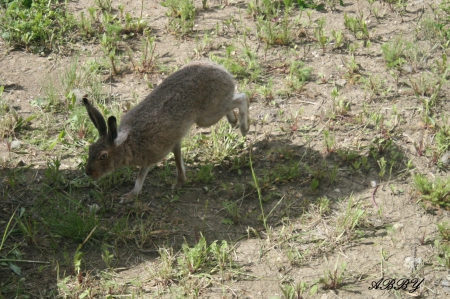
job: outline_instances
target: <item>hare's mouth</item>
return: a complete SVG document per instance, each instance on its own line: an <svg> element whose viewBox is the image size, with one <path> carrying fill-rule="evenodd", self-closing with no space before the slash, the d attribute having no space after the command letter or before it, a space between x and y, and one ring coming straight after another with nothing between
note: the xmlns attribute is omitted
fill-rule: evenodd
<svg viewBox="0 0 450 299"><path fill-rule="evenodd" d="M96 171L91 171L90 173L86 173L88 176L95 180L99 179L100 177L101 179L101 175L100 172Z"/></svg>

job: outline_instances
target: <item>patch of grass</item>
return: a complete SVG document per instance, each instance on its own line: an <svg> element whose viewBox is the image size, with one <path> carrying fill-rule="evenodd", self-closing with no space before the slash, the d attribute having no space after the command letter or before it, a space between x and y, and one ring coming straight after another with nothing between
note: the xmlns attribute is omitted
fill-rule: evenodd
<svg viewBox="0 0 450 299"><path fill-rule="evenodd" d="M436 178L433 182L423 175L418 174L413 177L413 182L414 186L420 193L420 198L425 201L430 202L431 204L439 206L445 208L450 208L450 178Z"/></svg>
<svg viewBox="0 0 450 299"><path fill-rule="evenodd" d="M181 35L185 35L191 32L194 26L194 22L196 13L195 5L193 0L166 0L160 3L163 6L169 8L169 10L166 14L168 18L168 28L173 32L180 33Z"/></svg>
<svg viewBox="0 0 450 299"><path fill-rule="evenodd" d="M240 207L236 201L232 202L226 201L222 203L224 207L228 217L223 220L222 222L226 224L238 224L241 218Z"/></svg>
<svg viewBox="0 0 450 299"><path fill-rule="evenodd" d="M436 224L438 229L439 235L441 239L448 242L449 240L450 242L450 223L446 222L441 222L443 223L438 223Z"/></svg>
<svg viewBox="0 0 450 299"><path fill-rule="evenodd" d="M200 182L206 184L211 183L214 179L215 177L213 172L214 164L204 164L206 165L202 165L198 171L196 172L194 181Z"/></svg>
<svg viewBox="0 0 450 299"><path fill-rule="evenodd" d="M444 117L443 116L443 120L442 125L438 126L436 134L436 142L437 148L439 153L444 153L450 149L450 124L447 123L448 119Z"/></svg>
<svg viewBox="0 0 450 299"><path fill-rule="evenodd" d="M388 67L391 68L395 68L399 67L406 62L404 55L407 45L406 41L401 37L397 37L393 39L393 40L386 43L381 46L382 51L383 55Z"/></svg>
<svg viewBox="0 0 450 299"><path fill-rule="evenodd" d="M324 277L320 278L319 281L323 286L324 289L330 289L334 290L340 288L343 282L346 269L347 265L345 262L341 263L340 267L338 267L338 260L333 270L329 270L325 271Z"/></svg>
<svg viewBox="0 0 450 299"><path fill-rule="evenodd" d="M225 159L234 159L237 154L240 153L245 146L244 140L238 131L231 127L224 118L211 128L211 134L198 134L192 135L184 139L183 144L183 153L188 154L187 161L191 161L197 159L201 159L201 161L219 162Z"/></svg>
<svg viewBox="0 0 450 299"><path fill-rule="evenodd" d="M296 93L301 92L304 88L305 82L309 80L311 76L311 73L313 69L312 67L306 67L304 62L299 60L295 60L290 63L289 67L289 71L288 75L285 80L285 84L286 88L278 91L278 93L283 95L290 96Z"/></svg>
<svg viewBox="0 0 450 299"><path fill-rule="evenodd" d="M356 236L360 236L362 232L357 229L364 226L366 221L367 215L365 211L361 206L360 202L355 202L353 196L348 197L348 203L343 211L337 215L336 222L336 241L345 242L352 239Z"/></svg>
<svg viewBox="0 0 450 299"><path fill-rule="evenodd" d="M370 39L370 34L366 21L364 20L364 16L361 14L357 17L348 16L345 12L344 17L344 26L356 37L354 38L368 40Z"/></svg>
<svg viewBox="0 0 450 299"><path fill-rule="evenodd" d="M181 279L184 279L193 274L208 273L219 271L223 273L227 269L235 267L235 263L233 262L231 253L233 249L228 244L226 241L219 242L215 241L209 245L207 244L204 236L201 236L197 243L192 247L185 243L182 246L181 253L176 257L177 262L176 267L172 267L175 271L176 275ZM167 268L165 272L167 273Z"/></svg>
<svg viewBox="0 0 450 299"><path fill-rule="evenodd" d="M290 16L291 15L292 1L287 0L285 3L284 9L281 9L281 2L264 0L261 6L255 2L248 6L252 15L256 17L257 22L256 23L258 37L269 45L289 45L293 39L293 29L299 22L299 18L292 20Z"/></svg>
<svg viewBox="0 0 450 299"><path fill-rule="evenodd" d="M5 13L0 18L0 33L2 38L12 46L19 47L23 47L34 52L41 52L45 50L52 50L58 47L62 43L70 41L73 29L76 28L75 18L68 13L65 5L60 5L57 0L38 0L28 1L14 0L4 5L6 6Z"/></svg>
<svg viewBox="0 0 450 299"><path fill-rule="evenodd" d="M292 181L299 177L301 172L300 171L299 163L292 162L285 164L278 164L268 169L263 170L263 172L261 176L257 178L258 180L258 185L263 189L270 189L273 184L277 184L282 185ZM253 184L250 184L255 187L257 187Z"/></svg>
<svg viewBox="0 0 450 299"><path fill-rule="evenodd" d="M16 109L11 106L3 97L3 93L4 87L0 85L0 138L11 137L15 136L21 131L27 128L32 120L36 118L35 114L25 118L16 111ZM12 141L10 139L9 143Z"/></svg>
<svg viewBox="0 0 450 299"><path fill-rule="evenodd" d="M259 80L262 70L256 54L252 51L250 47L244 47L239 56L237 55L237 51L235 46L232 44L226 47L226 52L225 57L220 57L210 53L210 60L211 60L222 65L234 75L235 75L236 79L246 79L252 82Z"/></svg>
<svg viewBox="0 0 450 299"><path fill-rule="evenodd" d="M43 203L40 213L43 221L48 229L57 236L72 239L82 243L88 236L94 237L100 235L100 229L97 229L97 225L99 224L99 220L94 213L90 211L79 203L72 197L61 193L52 192L52 196Z"/></svg>

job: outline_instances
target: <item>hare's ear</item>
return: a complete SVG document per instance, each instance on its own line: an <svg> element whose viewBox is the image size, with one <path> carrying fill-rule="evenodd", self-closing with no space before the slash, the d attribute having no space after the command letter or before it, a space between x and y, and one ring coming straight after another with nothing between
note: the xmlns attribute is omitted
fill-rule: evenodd
<svg viewBox="0 0 450 299"><path fill-rule="evenodd" d="M103 136L107 134L107 129L105 120L101 113L94 107L92 106L86 97L84 97L83 100L84 106L85 106L89 116L91 120L92 121L99 132L100 136Z"/></svg>
<svg viewBox="0 0 450 299"><path fill-rule="evenodd" d="M113 144L117 137L117 126L116 119L114 116L110 116L108 119L108 138L110 143Z"/></svg>

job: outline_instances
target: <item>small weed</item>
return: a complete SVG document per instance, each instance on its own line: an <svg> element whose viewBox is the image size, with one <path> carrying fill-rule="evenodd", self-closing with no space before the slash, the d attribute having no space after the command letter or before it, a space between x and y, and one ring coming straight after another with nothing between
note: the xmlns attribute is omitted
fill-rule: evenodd
<svg viewBox="0 0 450 299"><path fill-rule="evenodd" d="M59 184L60 183L64 184L65 183L65 179L60 171L61 162L59 158L55 158L48 162L47 163L47 168L45 171L45 176L47 184L52 185L54 186Z"/></svg>
<svg viewBox="0 0 450 299"><path fill-rule="evenodd" d="M257 23L256 23L258 35L261 40L265 42L269 45L287 45L292 42L293 36L292 29L295 25L290 18L290 8L286 6L282 16L280 16L279 7L275 7L275 2L266 0L265 3L272 3L270 8L266 8L266 13L263 13L257 16Z"/></svg>
<svg viewBox="0 0 450 299"><path fill-rule="evenodd" d="M330 131L325 131L327 130L323 131L324 139L323 138L324 142L325 148L328 154L329 153L334 152L335 145L336 143L334 134L330 133Z"/></svg>
<svg viewBox="0 0 450 299"><path fill-rule="evenodd" d="M226 224L227 223L231 222L232 224L236 224L240 221L241 217L240 212L240 207L236 201L232 202L225 201L224 203L223 201L223 205L228 215L228 218L225 219Z"/></svg>
<svg viewBox="0 0 450 299"><path fill-rule="evenodd" d="M446 208L450 207L450 178L440 179L442 178L436 178L434 182L429 181L426 177L420 174L418 174L413 177L413 183L415 187L420 193L420 197L424 200L436 205Z"/></svg>
<svg viewBox="0 0 450 299"><path fill-rule="evenodd" d="M43 221L50 230L57 235L73 239L79 241L84 241L87 236L97 236L99 231L95 229L99 221L95 214L90 212L88 209L82 206L75 200L67 195L58 194L53 192L52 199L46 202L42 207L41 215L43 219Z"/></svg>
<svg viewBox="0 0 450 299"><path fill-rule="evenodd" d="M438 223L436 224L438 229L440 238L444 241L450 241L450 224L447 222L441 222L443 223Z"/></svg>
<svg viewBox="0 0 450 299"><path fill-rule="evenodd" d="M172 32L180 33L181 35L185 35L191 32L194 26L194 22L196 13L195 5L193 0L166 0L160 3L163 6L169 8L169 10L166 14L169 22L168 27Z"/></svg>
<svg viewBox="0 0 450 299"><path fill-rule="evenodd" d="M336 228L337 240L340 240L344 235L344 243L346 240L350 240L356 235L360 235L360 232L356 228L363 225L367 216L364 208L363 210L360 203L355 203L352 195L348 200L345 210L337 217L336 222Z"/></svg>
<svg viewBox="0 0 450 299"><path fill-rule="evenodd" d="M381 46L384 58L389 68L395 68L399 67L406 62L405 57L404 59L404 54L406 47L406 42L400 37L398 37L393 40L386 43Z"/></svg>
<svg viewBox="0 0 450 299"><path fill-rule="evenodd" d="M390 91L390 90L386 88L386 81L380 78L379 76L370 74L367 78L362 76L361 80L368 95L369 100L373 100L375 96L377 96L382 95L380 94L387 95Z"/></svg>
<svg viewBox="0 0 450 299"><path fill-rule="evenodd" d="M339 269L338 266L338 261L337 261L334 269L330 271L331 270L327 270L324 275L324 277L320 278L319 281L323 286L324 289L330 289L334 290L340 288L343 282L347 264L345 262L341 263L341 265Z"/></svg>
<svg viewBox="0 0 450 299"><path fill-rule="evenodd" d="M352 83L355 83L359 81L360 76L359 72L360 68L360 65L357 63L355 58L354 55L351 55L349 60L346 60L345 63L344 68L345 66L345 71L344 76L349 79Z"/></svg>
<svg viewBox="0 0 450 299"><path fill-rule="evenodd" d="M132 65L134 70L143 73L150 73L155 69L156 65L156 58L154 53L156 48L155 37L151 37L149 31L145 30L143 36L141 50L141 56L139 61L139 65L135 63L133 58L134 54L130 47L127 47L128 57Z"/></svg>
<svg viewBox="0 0 450 299"><path fill-rule="evenodd" d="M439 85L439 78L434 77L432 74L428 73L422 73L417 77L409 77L409 81L412 89L414 93L417 97L429 97L435 93Z"/></svg>
<svg viewBox="0 0 450 299"><path fill-rule="evenodd" d="M225 58L221 58L211 53L209 59L222 65L227 69L239 79L248 79L253 82L259 79L262 71L257 56L249 47L245 47L239 56L236 55L237 52L235 46L232 44L226 47L226 54Z"/></svg>
<svg viewBox="0 0 450 299"><path fill-rule="evenodd" d="M344 13L344 26L358 39L362 39L369 40L370 38L370 34L368 29L367 24L362 14L356 18L348 15Z"/></svg>
<svg viewBox="0 0 450 299"><path fill-rule="evenodd" d="M26 118L18 114L16 110L8 104L7 100L4 100L2 95L4 88L3 86L0 86L0 139L7 137L14 136L21 131L27 128L31 121L37 117L33 115Z"/></svg>
<svg viewBox="0 0 450 299"><path fill-rule="evenodd" d="M450 245L446 243L442 243L438 240L435 240L434 245L438 253L436 257L437 260L441 266L443 266L448 269L450 268Z"/></svg>
<svg viewBox="0 0 450 299"><path fill-rule="evenodd" d="M305 298L303 297L309 287L307 283L303 282L301 282L296 284L291 283L287 284L281 284L280 287L281 290L285 299L298 299Z"/></svg>
<svg viewBox="0 0 450 299"><path fill-rule="evenodd" d="M305 82L310 79L311 72L313 67L305 67L303 62L299 60L291 62L289 69L289 74L286 78L285 84L287 89L279 91L279 93L284 94L288 96L296 92L300 92L303 90Z"/></svg>
<svg viewBox="0 0 450 299"><path fill-rule="evenodd" d="M207 184L213 181L215 177L212 170L213 170L214 166L213 164L207 164L200 167L200 168L195 175L195 181Z"/></svg>
<svg viewBox="0 0 450 299"><path fill-rule="evenodd" d="M230 249L228 245L225 241L219 246L216 241L208 246L205 237L201 236L197 244L190 248L186 243L183 244L180 256L177 258L180 274L185 275L190 275L202 272L209 273L210 270L218 267L222 273L226 267L232 266L232 261L230 253Z"/></svg>
<svg viewBox="0 0 450 299"><path fill-rule="evenodd" d="M110 249L112 246L106 244L102 244L102 252L101 257L108 269L112 269L114 266L113 264L114 254L110 252Z"/></svg>
<svg viewBox="0 0 450 299"><path fill-rule="evenodd" d="M322 53L324 54L327 46L330 41L328 37L325 34L325 32L323 28L325 22L324 20L326 19L322 18L318 20L319 25L318 27L314 29L314 35L319 45L322 49Z"/></svg>
<svg viewBox="0 0 450 299"><path fill-rule="evenodd" d="M272 101L274 98L273 83L272 78L270 78L267 84L264 84L260 86L257 90L260 95L268 102Z"/></svg>
<svg viewBox="0 0 450 299"><path fill-rule="evenodd" d="M344 44L345 40L345 37L341 30L336 31L333 29L332 28L331 33L334 39L334 47L337 49L341 48Z"/></svg>

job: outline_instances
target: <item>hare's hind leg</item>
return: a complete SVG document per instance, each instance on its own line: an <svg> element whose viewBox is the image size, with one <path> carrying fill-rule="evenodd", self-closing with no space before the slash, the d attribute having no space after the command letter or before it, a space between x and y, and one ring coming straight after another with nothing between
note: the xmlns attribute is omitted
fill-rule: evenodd
<svg viewBox="0 0 450 299"><path fill-rule="evenodd" d="M122 196L120 203L121 204L129 202L133 200L134 198L141 190L146 177L151 167L152 166L141 166L137 179L136 179L134 188L128 193Z"/></svg>
<svg viewBox="0 0 450 299"><path fill-rule="evenodd" d="M245 136L247 133L249 129L249 102L247 96L243 93L239 93L241 94L235 94L233 100L233 102L238 109L239 111L239 124L242 135ZM227 115L227 116L229 120L229 115L230 113L234 113L234 111L230 111Z"/></svg>
<svg viewBox="0 0 450 299"><path fill-rule="evenodd" d="M173 149L177 171L177 182L176 187L180 187L184 184L186 180L184 163L181 154L181 141L180 141L175 144L175 145Z"/></svg>

